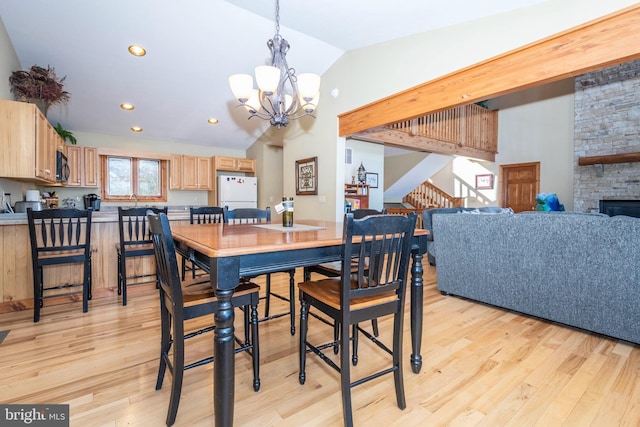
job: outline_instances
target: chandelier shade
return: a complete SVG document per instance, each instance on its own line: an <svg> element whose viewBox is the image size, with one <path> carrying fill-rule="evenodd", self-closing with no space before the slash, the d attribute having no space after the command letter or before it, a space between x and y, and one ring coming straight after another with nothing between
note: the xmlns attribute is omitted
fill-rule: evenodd
<svg viewBox="0 0 640 427"><path fill-rule="evenodd" d="M245 102L251 97L253 89L253 79L251 75L245 74L236 74L229 77L229 83L233 93L235 97L241 101L241 102Z"/></svg>
<svg viewBox="0 0 640 427"><path fill-rule="evenodd" d="M234 96L249 113L249 118L256 116L262 119L270 121L271 125L280 128L287 125L290 121L312 114L318 105L321 76L311 73L303 73L296 75L294 69L287 66L286 54L290 46L288 42L279 35L279 1L276 1L276 35L266 43L271 53L271 65L263 65L255 67L255 76L258 89L254 88L252 75L246 74L235 74L229 77L229 84Z"/></svg>

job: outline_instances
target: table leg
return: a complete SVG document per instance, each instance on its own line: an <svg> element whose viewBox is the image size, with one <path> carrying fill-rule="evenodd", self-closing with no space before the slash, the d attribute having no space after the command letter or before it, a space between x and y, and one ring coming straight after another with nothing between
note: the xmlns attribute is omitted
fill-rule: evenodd
<svg viewBox="0 0 640 427"><path fill-rule="evenodd" d="M234 312L231 303L231 297L234 290L217 290L216 294L219 302L218 309L215 314L214 355L214 404L215 426L233 426L235 372L234 343Z"/></svg>
<svg viewBox="0 0 640 427"><path fill-rule="evenodd" d="M214 351L214 416L216 427L229 427L233 426L234 410L235 382L234 332L234 311L231 301L234 291L234 287L239 281L239 264L235 262L225 262L220 260L212 259L211 266L211 278L212 284L216 289L216 294L218 301L218 308L215 314Z"/></svg>
<svg viewBox="0 0 640 427"><path fill-rule="evenodd" d="M422 366L421 345L423 318L423 273L422 260L423 256L415 250L412 254L411 283L411 334L412 344L411 365L413 373L419 373Z"/></svg>

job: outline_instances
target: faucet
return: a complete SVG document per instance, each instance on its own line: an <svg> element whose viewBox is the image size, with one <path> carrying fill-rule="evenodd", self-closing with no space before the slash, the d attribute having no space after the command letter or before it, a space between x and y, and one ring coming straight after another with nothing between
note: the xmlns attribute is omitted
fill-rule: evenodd
<svg viewBox="0 0 640 427"><path fill-rule="evenodd" d="M137 207L138 203L138 199L136 194L135 193L131 193L131 195L129 197L130 201L132 198L135 202L134 207Z"/></svg>

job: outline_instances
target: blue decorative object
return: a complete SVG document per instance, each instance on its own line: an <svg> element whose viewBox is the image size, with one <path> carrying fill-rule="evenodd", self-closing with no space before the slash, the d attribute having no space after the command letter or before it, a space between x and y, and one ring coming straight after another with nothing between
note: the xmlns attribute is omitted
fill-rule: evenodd
<svg viewBox="0 0 640 427"><path fill-rule="evenodd" d="M565 211L564 205L560 204L556 193L541 193L536 195L536 202L535 211Z"/></svg>

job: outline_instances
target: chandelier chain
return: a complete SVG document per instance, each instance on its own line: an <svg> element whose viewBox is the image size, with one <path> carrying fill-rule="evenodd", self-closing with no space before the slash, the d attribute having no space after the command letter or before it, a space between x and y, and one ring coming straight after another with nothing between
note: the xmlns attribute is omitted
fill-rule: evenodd
<svg viewBox="0 0 640 427"><path fill-rule="evenodd" d="M276 35L280 36L279 35L280 26L279 22L280 20L279 9L279 0L276 0Z"/></svg>

